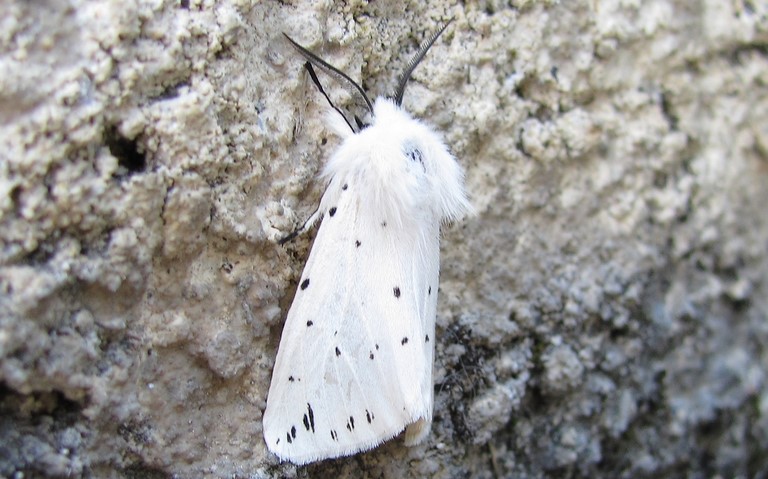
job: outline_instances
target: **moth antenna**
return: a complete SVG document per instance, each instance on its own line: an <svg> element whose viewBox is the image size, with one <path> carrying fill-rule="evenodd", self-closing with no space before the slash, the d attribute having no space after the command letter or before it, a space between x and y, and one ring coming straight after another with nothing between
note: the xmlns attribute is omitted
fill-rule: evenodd
<svg viewBox="0 0 768 479"><path fill-rule="evenodd" d="M285 33L282 33L292 45L308 62L321 70L333 78L350 91L353 95L363 100L370 113L373 114L373 107L371 102L362 88L357 83L344 73L323 60L315 54L299 44ZM339 110L334 106L337 111Z"/></svg>
<svg viewBox="0 0 768 479"><path fill-rule="evenodd" d="M393 97L395 103L399 106L401 105L406 85L412 73L424 57L430 48L447 27L452 23L453 19L450 19L447 23L430 37L424 41L415 55L408 63L405 70L401 76Z"/></svg>
<svg viewBox="0 0 768 479"><path fill-rule="evenodd" d="M344 114L342 110L333 104L333 102L325 91L317 76L311 63L308 61L303 65L309 74L311 79L321 93L326 99L331 107L341 116L349 127L353 132L358 132L361 128L356 129L353 126Z"/></svg>

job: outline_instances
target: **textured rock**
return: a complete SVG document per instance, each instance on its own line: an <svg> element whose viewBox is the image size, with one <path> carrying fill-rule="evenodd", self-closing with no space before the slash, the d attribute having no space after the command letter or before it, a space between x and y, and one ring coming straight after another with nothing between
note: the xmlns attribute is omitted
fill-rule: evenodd
<svg viewBox="0 0 768 479"><path fill-rule="evenodd" d="M764 477L768 472L768 175L768 8L763 2L595 1L430 2L247 2L242 0L161 2L9 1L0 27L0 476L171 477L366 477ZM311 234L282 247L275 243L313 211L324 186L313 179L337 142L323 122L324 104L280 33L288 32L377 93L387 93L421 39L449 17L456 19L420 66L405 96L405 109L435 124L467 171L467 185L479 215L444 230L438 322L435 423L427 444L407 450L398 439L363 455L300 468L279 464L262 443L261 416L281 326L311 241Z"/></svg>

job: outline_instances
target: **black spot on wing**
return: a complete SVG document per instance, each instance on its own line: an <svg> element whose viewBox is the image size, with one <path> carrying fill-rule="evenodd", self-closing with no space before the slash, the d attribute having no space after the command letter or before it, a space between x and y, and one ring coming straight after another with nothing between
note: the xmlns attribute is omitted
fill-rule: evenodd
<svg viewBox="0 0 768 479"><path fill-rule="evenodd" d="M393 289L394 295L397 299L398 298L401 296L401 292L399 287L397 286L396 285Z"/></svg>
<svg viewBox="0 0 768 479"><path fill-rule="evenodd" d="M336 441L338 441L338 435L336 431L334 430L330 430L331 438Z"/></svg>
<svg viewBox="0 0 768 479"><path fill-rule="evenodd" d="M387 222L386 221L382 221L381 224L381 225L384 229L387 225Z"/></svg>
<svg viewBox="0 0 768 479"><path fill-rule="evenodd" d="M374 355L373 352L370 352L369 355L369 359L373 360L374 359Z"/></svg>
<svg viewBox="0 0 768 479"><path fill-rule="evenodd" d="M292 443L292 439L290 433L291 432L288 432L286 433L287 441L289 444Z"/></svg>
<svg viewBox="0 0 768 479"><path fill-rule="evenodd" d="M431 286L429 286L428 291L428 295L431 295Z"/></svg>
<svg viewBox="0 0 768 479"><path fill-rule="evenodd" d="M358 247L362 246L361 245L361 242L358 240L355 241L355 246Z"/></svg>
<svg viewBox="0 0 768 479"><path fill-rule="evenodd" d="M429 335L425 335L425 343L429 342L429 339L430 341Z"/></svg>
<svg viewBox="0 0 768 479"><path fill-rule="evenodd" d="M308 287L310 283L310 280L311 279L307 278L300 284L300 289L303 290L304 290Z"/></svg>
<svg viewBox="0 0 768 479"><path fill-rule="evenodd" d="M308 414L311 429L314 434L315 431L314 414L310 404L308 403L307 402Z"/></svg>
<svg viewBox="0 0 768 479"><path fill-rule="evenodd" d="M339 348L337 347L335 347L335 353L337 357L340 356L341 352Z"/></svg>
<svg viewBox="0 0 768 479"><path fill-rule="evenodd" d="M332 218L334 216L337 210L337 208L335 207L331 207L329 210L329 214Z"/></svg>
<svg viewBox="0 0 768 479"><path fill-rule="evenodd" d="M352 416L350 416L347 422L346 427L350 432L355 429L354 421L354 417Z"/></svg>
<svg viewBox="0 0 768 479"><path fill-rule="evenodd" d="M290 432L292 438L295 439L296 437L296 427L294 426L292 426Z"/></svg>
<svg viewBox="0 0 768 479"><path fill-rule="evenodd" d="M409 338L405 337L401 340L401 345L404 345L408 343L408 339Z"/></svg>
<svg viewBox="0 0 768 479"><path fill-rule="evenodd" d="M314 324L313 321L310 320L306 322L306 326L309 327L310 327Z"/></svg>
<svg viewBox="0 0 768 479"><path fill-rule="evenodd" d="M303 423L306 430L309 431L315 432L314 427L314 416L313 411L311 407L308 402L307 406L308 412L303 415Z"/></svg>
<svg viewBox="0 0 768 479"><path fill-rule="evenodd" d="M343 188L341 189L346 191L348 188L348 184L345 183L342 187Z"/></svg>
<svg viewBox="0 0 768 479"><path fill-rule="evenodd" d="M373 414L371 413L366 409L366 419L369 424L371 423L374 418Z"/></svg>
<svg viewBox="0 0 768 479"><path fill-rule="evenodd" d="M294 382L295 380L296 379L292 376L289 376L288 380L290 381L288 382Z"/></svg>

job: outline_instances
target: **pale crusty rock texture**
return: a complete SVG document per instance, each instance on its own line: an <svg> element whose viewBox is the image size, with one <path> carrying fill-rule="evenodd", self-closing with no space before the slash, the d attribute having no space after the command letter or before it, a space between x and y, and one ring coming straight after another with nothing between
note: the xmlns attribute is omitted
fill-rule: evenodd
<svg viewBox="0 0 768 479"><path fill-rule="evenodd" d="M768 464L768 4L744 0L422 2L185 0L175 1L4 0L0 29L0 477L252 478L271 477L767 477ZM276 242L311 214L324 187L314 178L337 142L324 123L325 105L280 32L288 33L358 80L374 95L387 93L421 39L451 17L456 19L416 71L404 100L405 109L435 125L467 171L468 190L479 214L444 230L438 322L435 421L428 443L409 450L397 439L368 453L300 468L277 462L262 443L261 418L281 327L311 242L311 234L280 247Z"/></svg>

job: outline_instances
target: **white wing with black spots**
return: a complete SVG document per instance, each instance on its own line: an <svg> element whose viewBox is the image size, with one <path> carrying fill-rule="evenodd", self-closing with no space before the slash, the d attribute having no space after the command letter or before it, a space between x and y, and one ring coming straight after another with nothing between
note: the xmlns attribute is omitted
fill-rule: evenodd
<svg viewBox="0 0 768 479"><path fill-rule="evenodd" d="M407 425L416 423L420 434L432 418L432 368L439 259L439 223L397 225L385 215L365 210L366 200L351 178L339 186L340 195L332 195L333 183L328 192L338 200L326 210L285 324L274 369L264 420L265 439L269 448L281 458L300 464L323 458L341 456L369 449L401 432Z"/></svg>

